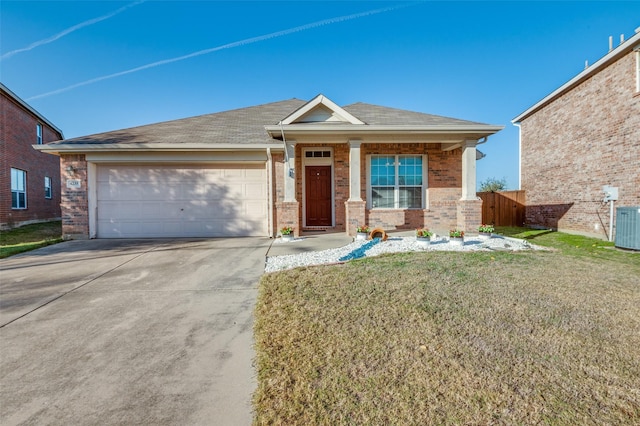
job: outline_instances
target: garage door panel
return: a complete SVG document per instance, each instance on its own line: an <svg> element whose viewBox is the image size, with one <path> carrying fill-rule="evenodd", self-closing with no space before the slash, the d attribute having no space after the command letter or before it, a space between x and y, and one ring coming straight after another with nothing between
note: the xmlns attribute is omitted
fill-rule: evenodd
<svg viewBox="0 0 640 426"><path fill-rule="evenodd" d="M141 165L115 166L99 165L97 172L97 218L98 238L180 237L267 236L267 191L265 167L233 165L214 167L190 166L147 166Z"/></svg>

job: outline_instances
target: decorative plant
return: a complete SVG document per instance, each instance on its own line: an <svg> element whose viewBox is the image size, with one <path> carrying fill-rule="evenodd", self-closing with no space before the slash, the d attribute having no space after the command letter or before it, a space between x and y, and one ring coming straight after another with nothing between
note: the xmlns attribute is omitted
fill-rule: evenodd
<svg viewBox="0 0 640 426"><path fill-rule="evenodd" d="M416 229L416 236L419 237L425 238L429 238L434 234L426 228L418 228L420 229Z"/></svg>
<svg viewBox="0 0 640 426"><path fill-rule="evenodd" d="M463 238L464 236L464 231L455 229L449 231L449 237L452 238Z"/></svg>
<svg viewBox="0 0 640 426"><path fill-rule="evenodd" d="M494 229L493 225L489 225L483 224L478 228L478 232L485 233L490 233L494 232L495 229Z"/></svg>
<svg viewBox="0 0 640 426"><path fill-rule="evenodd" d="M289 235L293 233L293 228L289 226L286 226L280 229L280 233L283 235Z"/></svg>
<svg viewBox="0 0 640 426"><path fill-rule="evenodd" d="M366 225L362 226L358 226L356 230L357 233L369 233L370 231L370 227Z"/></svg>

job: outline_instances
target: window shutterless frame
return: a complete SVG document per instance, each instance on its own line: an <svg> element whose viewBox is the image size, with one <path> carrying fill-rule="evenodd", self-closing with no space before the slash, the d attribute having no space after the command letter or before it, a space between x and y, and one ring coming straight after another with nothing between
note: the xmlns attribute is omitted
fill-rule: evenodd
<svg viewBox="0 0 640 426"><path fill-rule="evenodd" d="M51 178L46 176L45 175L44 180L45 198L50 199L52 198L52 191Z"/></svg>
<svg viewBox="0 0 640 426"><path fill-rule="evenodd" d="M368 179L367 190L368 209L419 209L426 208L427 166L427 155L368 155L367 160Z"/></svg>
<svg viewBox="0 0 640 426"><path fill-rule="evenodd" d="M22 170L18 169L11 168L11 193L12 209L26 209L27 207L26 178L26 172Z"/></svg>
<svg viewBox="0 0 640 426"><path fill-rule="evenodd" d="M36 126L36 143L39 145L43 144L43 132L42 125L39 123L37 123Z"/></svg>

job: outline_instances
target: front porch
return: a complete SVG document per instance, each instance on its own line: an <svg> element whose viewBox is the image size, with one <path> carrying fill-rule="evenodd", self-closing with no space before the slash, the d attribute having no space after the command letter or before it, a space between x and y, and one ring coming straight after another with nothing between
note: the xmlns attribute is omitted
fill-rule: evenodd
<svg viewBox="0 0 640 426"><path fill-rule="evenodd" d="M280 192L283 196L275 204L276 231L285 226L291 226L296 236L305 235L319 231L342 232L350 236L355 235L357 226L366 225L391 231L411 230L424 227L443 233L453 228L461 229L468 233L474 233L481 222L482 201L476 197L476 140L466 140L463 146L445 150L441 143L364 143L359 140L352 140L346 143L303 144L288 140L286 154L274 168L280 171L282 179ZM420 159L423 170L419 184L414 189L416 205L408 208L401 205L389 206L377 207L372 200L373 195L371 169L371 158L381 156L403 160L414 157Z"/></svg>

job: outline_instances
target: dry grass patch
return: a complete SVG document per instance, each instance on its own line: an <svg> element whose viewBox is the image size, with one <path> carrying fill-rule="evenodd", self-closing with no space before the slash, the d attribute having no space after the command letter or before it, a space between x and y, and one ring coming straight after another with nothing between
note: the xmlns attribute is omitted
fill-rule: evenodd
<svg viewBox="0 0 640 426"><path fill-rule="evenodd" d="M5 258L10 256L53 244L63 241L62 236L62 228L61 221L52 221L27 225L9 230L0 231L0 258Z"/></svg>
<svg viewBox="0 0 640 426"><path fill-rule="evenodd" d="M265 275L261 281L255 329L259 386L254 396L257 424L538 424L639 424L640 416L640 265L591 260L557 253L459 253L433 252L389 255L336 266L310 267Z"/></svg>

